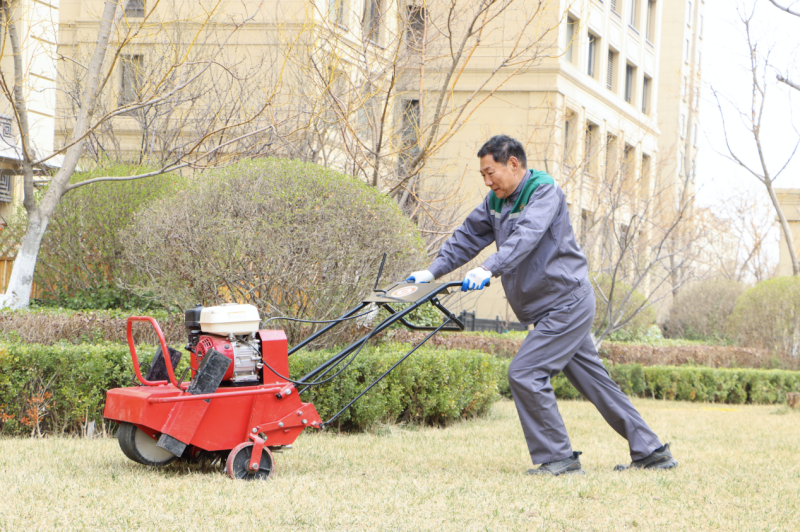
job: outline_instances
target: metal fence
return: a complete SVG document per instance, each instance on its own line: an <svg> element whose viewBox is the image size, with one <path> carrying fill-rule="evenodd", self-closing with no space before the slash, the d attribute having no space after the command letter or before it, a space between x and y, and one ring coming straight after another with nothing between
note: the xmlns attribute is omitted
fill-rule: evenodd
<svg viewBox="0 0 800 532"><path fill-rule="evenodd" d="M458 317L465 325L465 330L470 331L488 331L502 333L513 331L526 331L528 327L518 322L513 322L500 319L498 315L495 320L487 319L477 319L475 312L470 312L462 311Z"/></svg>

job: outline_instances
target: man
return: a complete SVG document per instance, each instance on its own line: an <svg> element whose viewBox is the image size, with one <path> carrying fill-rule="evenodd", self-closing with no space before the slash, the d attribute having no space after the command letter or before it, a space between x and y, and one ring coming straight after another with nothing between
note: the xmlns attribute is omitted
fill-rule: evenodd
<svg viewBox="0 0 800 532"><path fill-rule="evenodd" d="M509 368L509 382L533 464L542 464L527 474L583 473L578 452L573 452L557 404L550 379L561 371L581 394L595 405L611 427L628 440L633 462L629 465L617 465L614 470L633 468L664 469L677 467L667 444L663 446L628 399L610 378L597 353L590 335L595 309L594 294L588 276L586 258L576 242L569 217L564 193L547 173L527 170L526 156L521 143L509 137L500 135L491 138L479 151L480 173L491 192L446 242L428 270L411 273L407 282L425 283L440 277L467 263L494 241L498 249L480 267L470 271L463 281L462 290L481 290L492 277L500 277L509 304L522 324L535 324Z"/></svg>

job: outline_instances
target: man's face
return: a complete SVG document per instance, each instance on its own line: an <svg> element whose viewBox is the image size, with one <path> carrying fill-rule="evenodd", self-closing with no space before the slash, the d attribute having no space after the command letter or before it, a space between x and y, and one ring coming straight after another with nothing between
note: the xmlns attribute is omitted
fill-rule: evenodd
<svg viewBox="0 0 800 532"><path fill-rule="evenodd" d="M491 153L480 158L480 172L484 180L486 186L492 189L497 197L501 199L505 199L514 193L525 174L525 173L516 157L510 157L507 164L503 164L496 161Z"/></svg>

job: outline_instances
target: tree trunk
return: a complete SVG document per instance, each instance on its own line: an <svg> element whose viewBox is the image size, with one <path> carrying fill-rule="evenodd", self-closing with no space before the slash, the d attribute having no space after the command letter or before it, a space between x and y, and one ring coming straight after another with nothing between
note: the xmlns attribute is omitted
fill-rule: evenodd
<svg viewBox="0 0 800 532"><path fill-rule="evenodd" d="M16 256L8 286L5 294L0 294L0 308L8 307L14 309L24 308L29 305L36 263L43 236L49 221L49 216L43 219L38 212L29 219L28 227Z"/></svg>
<svg viewBox="0 0 800 532"><path fill-rule="evenodd" d="M793 233L784 214L779 201L769 180L766 180L765 184L774 207L778 216L781 227L786 241L790 259L792 266L793 276L800 276L800 265L794 245Z"/></svg>

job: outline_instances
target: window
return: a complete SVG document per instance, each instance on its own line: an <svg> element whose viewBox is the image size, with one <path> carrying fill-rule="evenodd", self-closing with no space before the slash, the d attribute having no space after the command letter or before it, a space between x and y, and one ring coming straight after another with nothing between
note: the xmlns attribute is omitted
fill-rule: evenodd
<svg viewBox="0 0 800 532"><path fill-rule="evenodd" d="M630 8L630 16L629 25L638 30L637 18L638 20L638 13L639 9L638 8L639 0L632 0L630 3L631 7Z"/></svg>
<svg viewBox="0 0 800 532"><path fill-rule="evenodd" d="M593 214L589 211L582 209L581 216L580 239L580 247L585 250L587 238L590 230L593 224Z"/></svg>
<svg viewBox="0 0 800 532"><path fill-rule="evenodd" d="M679 166L678 171L679 169L679 175L683 175L684 156L683 152L679 152Z"/></svg>
<svg viewBox="0 0 800 532"><path fill-rule="evenodd" d="M683 138L685 137L685 115L682 114L680 118L680 126L679 124L680 137Z"/></svg>
<svg viewBox="0 0 800 532"><path fill-rule="evenodd" d="M586 122L585 143L585 151L584 155L585 161L585 169L591 174L597 174L596 149L598 142L598 135L599 127L591 122Z"/></svg>
<svg viewBox="0 0 800 532"><path fill-rule="evenodd" d="M692 4L691 0L688 0L688 1L686 5L686 12L687 26L691 27L692 23Z"/></svg>
<svg viewBox="0 0 800 532"><path fill-rule="evenodd" d="M685 63L689 64L690 50L690 43L689 38L685 39L685 52L684 57Z"/></svg>
<svg viewBox="0 0 800 532"><path fill-rule="evenodd" d="M417 5L407 5L407 17L406 40L409 46L419 49L423 46L427 16L425 7Z"/></svg>
<svg viewBox="0 0 800 532"><path fill-rule="evenodd" d="M611 11L616 14L620 14L619 13L617 5L617 0L611 0L610 5L611 7Z"/></svg>
<svg viewBox="0 0 800 532"><path fill-rule="evenodd" d="M344 16L345 12L345 0L328 0L328 7L329 21L332 23L337 24L341 26L345 26Z"/></svg>
<svg viewBox="0 0 800 532"><path fill-rule="evenodd" d="M698 34L700 38L702 38L704 23L703 25L704 20L703 15L700 15L699 20L699 29Z"/></svg>
<svg viewBox="0 0 800 532"><path fill-rule="evenodd" d="M402 150L400 156L400 170L402 174L407 174L412 170L409 166L410 161L415 158L419 151L418 140L419 136L420 116L420 109L419 100L406 100L402 101L401 136Z"/></svg>
<svg viewBox="0 0 800 532"><path fill-rule="evenodd" d="M142 81L142 77L143 56L139 55L131 55L129 56L122 56L121 61L120 103L124 105L134 102L138 99Z"/></svg>
<svg viewBox="0 0 800 532"><path fill-rule="evenodd" d="M574 63L573 50L573 42L575 39L576 20L569 16L567 20L566 34L565 57L570 63Z"/></svg>
<svg viewBox="0 0 800 532"><path fill-rule="evenodd" d="M614 91L616 87L614 82L615 72L615 60L617 55L614 51L610 50L608 52L608 57L606 77L606 84L608 89Z"/></svg>
<svg viewBox="0 0 800 532"><path fill-rule="evenodd" d="M365 9L363 21L363 32L366 39L374 43L378 43L379 41L381 11L380 0L365 0Z"/></svg>
<svg viewBox="0 0 800 532"><path fill-rule="evenodd" d="M574 154L573 151L574 150L575 124L576 113L568 109L566 113L564 122L563 157L564 162L568 164L572 163Z"/></svg>
<svg viewBox="0 0 800 532"><path fill-rule="evenodd" d="M681 96L684 100L685 99L687 94L688 81L686 76L682 76L681 81Z"/></svg>
<svg viewBox="0 0 800 532"><path fill-rule="evenodd" d="M624 150L622 172L623 178L629 190L632 188L634 181L636 171L635 162L635 148L629 144L625 144Z"/></svg>
<svg viewBox="0 0 800 532"><path fill-rule="evenodd" d="M655 36L655 22L654 18L655 0L648 0L647 8L646 35L646 40L650 42L654 42Z"/></svg>
<svg viewBox="0 0 800 532"><path fill-rule="evenodd" d="M698 129L698 125L699 124L695 123L693 129L693 145L696 146L697 146Z"/></svg>
<svg viewBox="0 0 800 532"><path fill-rule="evenodd" d="M642 156L641 163L640 180L639 178L640 186L640 194L644 197L648 196L649 190L650 179L651 165L651 159L649 155L643 154Z"/></svg>
<svg viewBox="0 0 800 532"><path fill-rule="evenodd" d="M145 0L129 0L125 8L125 16L133 18L143 18L145 15Z"/></svg>
<svg viewBox="0 0 800 532"><path fill-rule="evenodd" d="M587 74L591 77L595 76L596 53L597 45L597 37L591 33L589 34L588 51L588 57Z"/></svg>
<svg viewBox="0 0 800 532"><path fill-rule="evenodd" d="M619 165L617 153L618 149L617 142L617 137L611 134L608 134L606 140L606 167L605 169L606 179L612 179L616 176L619 169Z"/></svg>
<svg viewBox="0 0 800 532"><path fill-rule="evenodd" d="M635 75L635 69L631 64L626 64L626 71L625 94L625 100L629 103L633 103L632 96L633 98Z"/></svg>
<svg viewBox="0 0 800 532"><path fill-rule="evenodd" d="M645 76L643 80L642 95L642 112L645 114L649 114L649 96L651 79L649 77Z"/></svg>
<svg viewBox="0 0 800 532"><path fill-rule="evenodd" d="M6 115L0 115L0 136L11 139L14 138L13 131L13 117Z"/></svg>
<svg viewBox="0 0 800 532"><path fill-rule="evenodd" d="M12 186L13 181L13 177L8 170L4 170L0 175L0 202L9 203L13 201Z"/></svg>

